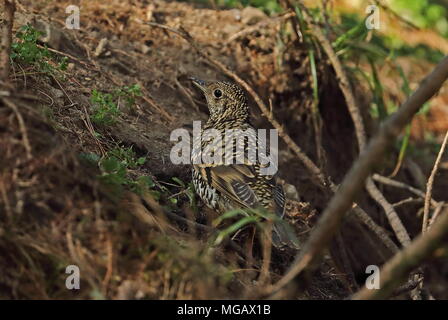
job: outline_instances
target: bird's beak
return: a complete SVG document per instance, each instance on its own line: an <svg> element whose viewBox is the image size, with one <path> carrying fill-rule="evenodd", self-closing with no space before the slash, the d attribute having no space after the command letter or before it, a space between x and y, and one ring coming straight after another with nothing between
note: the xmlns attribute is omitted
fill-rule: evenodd
<svg viewBox="0 0 448 320"><path fill-rule="evenodd" d="M193 84L197 86L200 90L204 92L206 88L205 85L206 87L206 82L202 80L197 79L193 77L188 78L193 82Z"/></svg>

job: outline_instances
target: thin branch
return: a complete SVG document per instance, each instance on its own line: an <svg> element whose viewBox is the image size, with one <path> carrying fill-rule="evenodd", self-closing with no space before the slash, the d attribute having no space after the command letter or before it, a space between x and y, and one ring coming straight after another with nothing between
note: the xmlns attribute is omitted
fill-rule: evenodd
<svg viewBox="0 0 448 320"><path fill-rule="evenodd" d="M328 244L341 223L345 213L349 210L352 205L354 199L363 186L372 169L383 156L388 147L393 143L400 133L403 128L411 121L413 117L423 104L436 94L444 82L448 77L448 57L445 57L436 67L431 74L426 77L421 83L419 87L398 110L395 114L392 115L384 122L379 131L359 157L345 177L338 191L332 199L318 221L317 225L300 253L291 267L281 280L271 288L270 292L274 292L285 286L314 261Z"/></svg>
<svg viewBox="0 0 448 320"><path fill-rule="evenodd" d="M194 101L191 95L188 91L179 81L177 77L177 75L176 74L173 78L173 80L175 84L180 90L182 94L186 97L192 107L198 112L199 112L199 108L197 104Z"/></svg>
<svg viewBox="0 0 448 320"><path fill-rule="evenodd" d="M374 200L378 202L383 208L385 212L386 216L398 239L403 246L409 245L411 241L410 237L404 226L402 222L399 218L393 206L388 202L384 196L376 186L371 178L369 177L366 185L369 190L370 188L370 194Z"/></svg>
<svg viewBox="0 0 448 320"><path fill-rule="evenodd" d="M372 175L373 180L374 180L383 184L390 186L407 190L423 199L425 198L425 193L422 191L416 188L402 182L391 179L375 173L375 174ZM436 207L438 203L433 199L432 198L430 202L433 207Z"/></svg>
<svg viewBox="0 0 448 320"><path fill-rule="evenodd" d="M353 212L355 216L369 228L383 243L393 254L399 251L398 246L391 239L385 230L380 226L361 208L355 204L353 208Z"/></svg>
<svg viewBox="0 0 448 320"><path fill-rule="evenodd" d="M380 271L380 289L376 290L370 290L365 287L353 296L352 299L359 300L385 299L391 295L395 289L411 271L417 267L438 248L442 241L448 234L448 210L444 210L441 216L433 226L425 233L416 238L410 245L398 253L383 266Z"/></svg>
<svg viewBox="0 0 448 320"><path fill-rule="evenodd" d="M392 205L394 208L399 207L406 204L416 204L421 203L424 201L421 199L417 199L410 197L406 199L404 199L402 200L392 204Z"/></svg>
<svg viewBox="0 0 448 320"><path fill-rule="evenodd" d="M3 24L1 32L2 39L0 45L0 68L1 66L0 75L0 80L7 84L9 76L10 70L10 58L12 38L12 31L14 20L14 15L16 8L14 0L4 0L4 13Z"/></svg>
<svg viewBox="0 0 448 320"><path fill-rule="evenodd" d="M90 69L92 69L96 71L101 71L95 67L97 66L81 60L72 55L69 54L49 47L45 47L41 45L37 44L38 47L40 48L44 48L49 51L68 58L79 63L80 64Z"/></svg>
<svg viewBox="0 0 448 320"><path fill-rule="evenodd" d="M411 240L409 234L406 229L394 207L392 205L385 197L375 184L370 176L366 181L366 189L371 197L382 207L384 211L389 223L394 231L395 234L400 242L402 246L407 246Z"/></svg>
<svg viewBox="0 0 448 320"><path fill-rule="evenodd" d="M425 198L425 194L422 191L405 184L376 174L374 175L374 179L387 185L404 188L418 195L423 198ZM414 289L411 293L411 297L415 300L420 300L420 290L423 285L423 275L415 275L413 280L419 283L419 286ZM429 196L427 204L429 209L430 202L438 204ZM405 247L409 244L410 238L408 241L405 236L404 240L407 242L405 244L401 241ZM441 211L441 206L440 209ZM398 232L397 235L398 237Z"/></svg>
<svg viewBox="0 0 448 320"><path fill-rule="evenodd" d="M28 134L26 127L25 122L16 104L11 100L7 98L2 98L4 99L1 99L5 105L9 107L14 113L15 114L18 121L20 131L22 138L23 144L26 152L26 156L27 160L31 160L32 158L32 149L29 141Z"/></svg>
<svg viewBox="0 0 448 320"><path fill-rule="evenodd" d="M338 80L339 86L343 94L355 127L355 131L360 149L361 152L365 147L367 142L366 133L362 117L354 95L347 75L330 42L317 25L305 6L299 1L299 5L303 14L305 20L309 26L315 26L310 28L312 33L320 43L336 73Z"/></svg>
<svg viewBox="0 0 448 320"><path fill-rule="evenodd" d="M434 211L433 215L429 223L428 229L431 228L431 227L436 220L438 216L442 210L445 204L445 202L439 202L437 206Z"/></svg>
<svg viewBox="0 0 448 320"><path fill-rule="evenodd" d="M299 1L299 7L300 5L305 20L310 26L314 26L311 30L312 34L317 38L328 57L334 69L338 79L339 86L345 98L346 103L353 122L360 152L364 151L367 141L366 132L363 120L347 75L341 62L337 56L329 40L328 39L317 25L305 6ZM371 197L382 206L388 220L402 245L406 245L410 243L410 237L393 206L389 203L385 197L369 177L366 184L366 188Z"/></svg>
<svg viewBox="0 0 448 320"><path fill-rule="evenodd" d="M444 152L447 143L448 137L448 130L446 133L439 152L438 154L432 170L429 178L428 179L426 190L425 200L424 207L424 211L422 227L422 231L424 234L427 230L428 226L429 212L430 208L430 204L432 193L433 186L436 174L438 170L442 156Z"/></svg>

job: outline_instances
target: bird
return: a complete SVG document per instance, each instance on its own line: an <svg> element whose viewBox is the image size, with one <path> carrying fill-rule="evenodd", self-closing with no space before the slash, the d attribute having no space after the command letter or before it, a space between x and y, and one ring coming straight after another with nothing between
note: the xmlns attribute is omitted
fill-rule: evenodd
<svg viewBox="0 0 448 320"><path fill-rule="evenodd" d="M201 129L201 140L193 141L193 150L191 154L192 166L192 182L196 192L204 203L210 208L221 214L234 209L249 209L264 208L269 212L277 215L280 219L274 219L272 230L271 242L275 248L282 250L289 248L299 250L299 244L291 228L283 218L285 213L285 196L283 188L276 175L264 174L262 169L266 166L257 159L251 159L243 154L249 154L248 150L253 150L260 147L255 128L251 125L248 101L243 89L235 83L227 81L206 81L190 77L191 81L205 96L210 116ZM236 132L235 137L244 139L241 150L224 139L226 132ZM200 161L205 149L212 158L222 145L221 157L213 158L215 161L208 162ZM213 129L221 135L221 139L210 139L204 138L204 133Z"/></svg>

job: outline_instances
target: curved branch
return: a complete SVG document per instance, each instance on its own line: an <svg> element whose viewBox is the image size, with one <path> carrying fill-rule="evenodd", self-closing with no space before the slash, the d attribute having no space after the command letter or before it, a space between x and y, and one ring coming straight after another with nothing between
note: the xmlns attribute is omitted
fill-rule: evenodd
<svg viewBox="0 0 448 320"><path fill-rule="evenodd" d="M431 228L426 233L422 234L403 250L398 253L383 266L380 271L380 289L376 290L368 289L364 287L351 298L355 300L376 299L384 299L390 296L393 292L412 270L416 268L423 260L432 254L439 246L442 241L448 234L448 209L444 211Z"/></svg>
<svg viewBox="0 0 448 320"><path fill-rule="evenodd" d="M422 81L419 87L397 111L384 122L379 131L359 157L345 177L338 191L331 200L318 222L314 230L305 244L303 249L298 256L292 266L282 279L271 288L271 292L277 291L287 284L314 261L328 244L339 227L343 219L344 215L350 208L356 196L362 189L367 178L371 172L374 165L383 157L386 150L395 140L401 131L412 119L422 105L438 92L444 82L448 77L448 55L438 64L431 74Z"/></svg>
<svg viewBox="0 0 448 320"><path fill-rule="evenodd" d="M434 182L440 163L443 153L444 153L448 138L448 130L446 133L439 152L429 178L428 179L425 197L424 208L424 213L422 227L422 233L425 233L427 230L429 222L429 212L430 204L432 197L432 191Z"/></svg>

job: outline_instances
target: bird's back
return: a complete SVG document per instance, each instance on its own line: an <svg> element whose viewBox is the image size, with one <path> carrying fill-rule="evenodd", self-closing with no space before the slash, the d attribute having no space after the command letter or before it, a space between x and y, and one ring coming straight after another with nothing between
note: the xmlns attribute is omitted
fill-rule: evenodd
<svg viewBox="0 0 448 320"><path fill-rule="evenodd" d="M284 203L283 188L277 182L276 176L263 174L261 169L267 165L260 161L260 152L265 156L265 143L259 140L257 133L249 123L233 124L227 123L225 125L217 124L209 124L204 127L201 134L202 140L200 145L198 139L195 143L202 148L194 148L192 159L194 164L204 154L216 154L217 150L221 148L222 155L210 162L203 161L193 166L193 182L200 197L208 206L216 210L227 210L231 208L245 207L250 208L263 207L280 215L283 215ZM221 139L207 139L206 131L213 128L218 131Z"/></svg>

